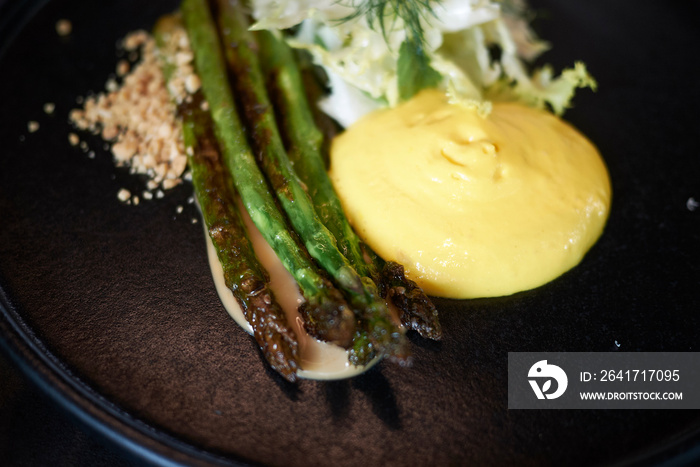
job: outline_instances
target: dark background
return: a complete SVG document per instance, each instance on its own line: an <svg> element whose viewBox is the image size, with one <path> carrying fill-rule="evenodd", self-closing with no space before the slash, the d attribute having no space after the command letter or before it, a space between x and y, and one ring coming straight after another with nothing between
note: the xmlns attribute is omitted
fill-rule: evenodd
<svg viewBox="0 0 700 467"><path fill-rule="evenodd" d="M94 466L101 465L115 467L133 465L137 460L95 434L94 430L89 429L61 407L23 373L9 356L8 349L0 344L0 465L9 466ZM0 0L0 28L15 29L8 21L11 13L30 3L19 0ZM0 73L10 73L10 71L2 69ZM1 49L7 44L0 44ZM0 335L0 342L5 338Z"/></svg>
<svg viewBox="0 0 700 467"><path fill-rule="evenodd" d="M613 213L605 236L580 268L551 286L508 300L470 303L470 320L465 323L453 302L443 302L445 328L460 330L484 356L511 342L515 350L542 350L542 342L548 342L546 350L615 350L615 340L626 350L697 351L698 335L700 211L689 212L685 204L690 196L700 201L700 171L697 144L699 89L697 85L698 3L682 1L533 1L542 14L535 24L543 37L552 40L555 48L544 58L559 67L581 58L601 85L596 95L583 91L566 117L602 148L614 185ZM527 460L530 464L658 462L671 459L680 464L696 461L700 455L697 413L594 412L551 415L557 426L547 431L526 413L501 414L496 407L479 406L480 413L498 429L510 428L513 446L530 445L532 450L506 452L508 461ZM7 465L125 465L134 459L85 425L41 389L28 379L0 352L0 463ZM369 411L394 430L401 425L395 410L404 401L382 398L386 394L372 389L400 381L392 368L360 377L348 388L337 384L324 395L329 400L345 400L350 392L357 412L364 408L353 398L356 392L368 396ZM576 289L570 282L596 286L595 274L608 281L620 276L619 295L605 295L606 305L584 298L575 317L566 318L569 305L550 300L550 296ZM607 443L598 454L587 453L578 459L560 449L572 443L567 431L581 437L581 445L597 431L618 435L617 430L597 424L600 420L624 427L618 444ZM499 383L498 371L465 363L484 383L471 382L470 391ZM83 92L104 83L104 76L83 76L66 85ZM553 324L542 328L545 336L528 335L528 320L540 313ZM2 14L32 2L0 0L0 26L7 28ZM180 247L199 251L202 245L174 237ZM104 51L104 62L115 61L111 43ZM429 366L433 349L419 349ZM336 415L352 417L353 412L335 406ZM581 331L575 336L568 329L572 319ZM483 433L485 443L498 437L499 433ZM20 261L4 244L5 257ZM24 123L29 110L16 108ZM0 78L19 71L0 69ZM0 180L10 186L11 176L5 173ZM541 310L531 309L533 305L555 305ZM480 354L469 349L469 355L478 362ZM427 428L444 421L425 420ZM255 372L261 363L253 358L251 366ZM600 267L612 265L616 271L600 271ZM468 345L445 342L460 350ZM16 353L12 361L28 362ZM517 318L501 308L514 308ZM545 451L535 452L540 440ZM245 339L241 340L242 349L251 344ZM462 372L462 365L447 368ZM624 318L605 315L619 312ZM85 71L91 64L79 62ZM175 194L184 200L188 193ZM262 384L270 383L263 373ZM593 288L590 293L607 293ZM7 89L2 96L13 97Z"/></svg>

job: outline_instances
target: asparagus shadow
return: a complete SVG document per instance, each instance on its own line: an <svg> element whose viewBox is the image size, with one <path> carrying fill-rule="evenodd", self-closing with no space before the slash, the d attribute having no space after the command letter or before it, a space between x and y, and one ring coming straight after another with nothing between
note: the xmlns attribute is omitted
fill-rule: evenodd
<svg viewBox="0 0 700 467"><path fill-rule="evenodd" d="M327 381L324 385L324 390L327 403L330 409L333 420L336 421L346 418L349 411L349 402L350 390L349 381L345 380L340 380L336 381Z"/></svg>
<svg viewBox="0 0 700 467"><path fill-rule="evenodd" d="M399 411L394 392L389 382L381 372L379 367L375 366L366 373L356 377L352 382L353 387L365 394L370 400L374 414L391 430L400 430L402 426Z"/></svg>
<svg viewBox="0 0 700 467"><path fill-rule="evenodd" d="M422 337L418 332L413 330L409 330L406 334L408 339L410 342L412 347L418 347L426 350L432 352L440 352L443 345L442 340L438 341Z"/></svg>

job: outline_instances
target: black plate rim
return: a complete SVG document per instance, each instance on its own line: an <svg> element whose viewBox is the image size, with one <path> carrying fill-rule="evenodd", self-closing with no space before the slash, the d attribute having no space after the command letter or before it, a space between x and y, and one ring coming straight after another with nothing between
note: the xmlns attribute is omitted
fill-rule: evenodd
<svg viewBox="0 0 700 467"><path fill-rule="evenodd" d="M0 285L0 349L30 382L73 419L111 444L123 449L133 458L150 464L165 466L204 465L220 466L225 465L251 465L243 459L223 458L168 435L130 414L106 399L62 365L60 360L50 352L36 336L11 304L4 288Z"/></svg>

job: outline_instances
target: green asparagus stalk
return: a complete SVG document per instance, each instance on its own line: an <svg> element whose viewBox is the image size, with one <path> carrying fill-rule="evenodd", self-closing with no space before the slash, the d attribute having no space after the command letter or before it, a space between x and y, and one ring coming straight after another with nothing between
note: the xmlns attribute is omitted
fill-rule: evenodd
<svg viewBox="0 0 700 467"><path fill-rule="evenodd" d="M306 97L301 74L292 51L286 43L267 31L259 31L256 36L260 47L261 62L272 94L275 98L275 107L285 117L280 119L281 127L287 141L289 156L302 180L307 187L317 213L337 240L339 248L358 272L364 276L371 277L380 284L381 295L392 301L401 312L402 325L419 332L422 336L436 340L441 338L441 329L436 308L418 285L405 277L403 267L395 262L384 263L355 233L345 215L340 201L327 174L322 154L323 135L316 125Z"/></svg>
<svg viewBox="0 0 700 467"><path fill-rule="evenodd" d="M274 111L267 94L257 54L258 45L249 29L248 20L240 3L227 0L216 0L220 33L225 44L226 57L234 79L234 86L241 100L243 109L261 165L277 195L277 199L312 257L330 274L336 284L344 293L352 307L366 324L373 353L392 356L401 360L407 358L407 341L402 331L392 320L384 300L380 297L375 283L370 279L364 280L355 270L344 255L338 250L335 238L325 226L316 213L312 202L287 155L276 124Z"/></svg>
<svg viewBox="0 0 700 467"><path fill-rule="evenodd" d="M236 207L235 192L229 174L224 168L214 134L211 118L201 107L203 100L201 92L197 92L189 103L178 104L178 113L182 120L183 136L196 197L210 237L216 249L218 259L223 269L226 286L231 290L253 331L253 335L269 365L291 383L296 381L299 359L298 343L295 335L268 285L269 278L264 268L257 260L240 214ZM154 34L161 57L161 62L166 83L170 82L173 76L174 51L173 38L178 30L185 34L180 18L166 15L158 21L154 29Z"/></svg>
<svg viewBox="0 0 700 467"><path fill-rule="evenodd" d="M255 158L247 143L246 135L237 114L218 34L207 0L184 0L181 9L193 52L196 68L202 84L202 90L210 109L216 135L223 154L223 159L233 177L233 182L253 222L276 253L282 263L298 283L305 302L300 308L307 331L315 337L346 347L351 344L356 325L354 315L340 293L322 273L296 241L268 188L267 182L257 165Z"/></svg>

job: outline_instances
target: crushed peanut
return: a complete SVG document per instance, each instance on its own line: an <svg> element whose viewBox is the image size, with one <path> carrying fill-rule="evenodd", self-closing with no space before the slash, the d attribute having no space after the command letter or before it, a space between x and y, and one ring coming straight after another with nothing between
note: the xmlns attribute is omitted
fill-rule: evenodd
<svg viewBox="0 0 700 467"><path fill-rule="evenodd" d="M77 146L80 142L80 140L77 134L73 133L69 133L68 138L69 142L71 146Z"/></svg>
<svg viewBox="0 0 700 467"><path fill-rule="evenodd" d="M119 86L118 85L116 81L116 80L111 78L106 82L105 87L108 92L113 93L117 91Z"/></svg>
<svg viewBox="0 0 700 467"><path fill-rule="evenodd" d="M153 39L147 32L143 30L138 30L140 31L135 31L127 35L123 42L124 49L131 52L137 50L138 48L151 45L154 46Z"/></svg>
<svg viewBox="0 0 700 467"><path fill-rule="evenodd" d="M141 60L132 67L125 59L117 64L116 73L119 78L123 78L121 84L113 77L106 82L107 92L85 98L82 108L71 111L70 119L77 129L98 134L106 141L112 142L111 151L117 166L129 167L131 173L144 174L148 177L147 187L149 195L142 195L145 200L152 199L154 189L156 198L161 198L164 190L168 190L180 184L187 165L187 158L182 138L181 128L176 119L176 110L165 84L154 39L144 31L138 31L128 35L122 42L123 48L131 54L140 52ZM201 84L192 67L192 55L186 36L183 30L184 40L177 36L176 72L176 86L182 90L176 94L178 102L186 97L187 92L196 92ZM138 204L138 196L130 199L134 205ZM69 141L73 144L74 138L69 135Z"/></svg>
<svg viewBox="0 0 700 467"><path fill-rule="evenodd" d="M123 188L118 192L117 197L120 201L125 202L130 199L131 195L130 191L124 188Z"/></svg>
<svg viewBox="0 0 700 467"><path fill-rule="evenodd" d="M29 121L27 125L27 126L29 133L33 133L39 130L40 126L38 122L34 121Z"/></svg>
<svg viewBox="0 0 700 467"><path fill-rule="evenodd" d="M167 179L162 182L163 189L167 190L172 188L178 185L180 182L179 180L171 179Z"/></svg>
<svg viewBox="0 0 700 467"><path fill-rule="evenodd" d="M55 104L50 102L48 102L44 104L43 109L46 114L49 115L53 114L55 110Z"/></svg>
<svg viewBox="0 0 700 467"><path fill-rule="evenodd" d="M185 79L185 89L189 94L193 94L197 92L201 86L201 82L198 76L194 74L189 74Z"/></svg>
<svg viewBox="0 0 700 467"><path fill-rule="evenodd" d="M202 85L199 76L195 74L193 66L194 55L190 47L189 39L184 29L176 29L170 35L164 47L164 55L169 65L173 65L173 74L168 84L169 90L178 104L182 103L192 94L198 91Z"/></svg>
<svg viewBox="0 0 700 467"><path fill-rule="evenodd" d="M130 66L129 62L125 60L120 60L118 63L116 68L116 72L119 77L123 77L127 74L129 73L131 67Z"/></svg>
<svg viewBox="0 0 700 467"><path fill-rule="evenodd" d="M58 34L60 36L64 37L68 35L72 32L72 24L69 20L65 19L61 19L56 23L55 27Z"/></svg>

